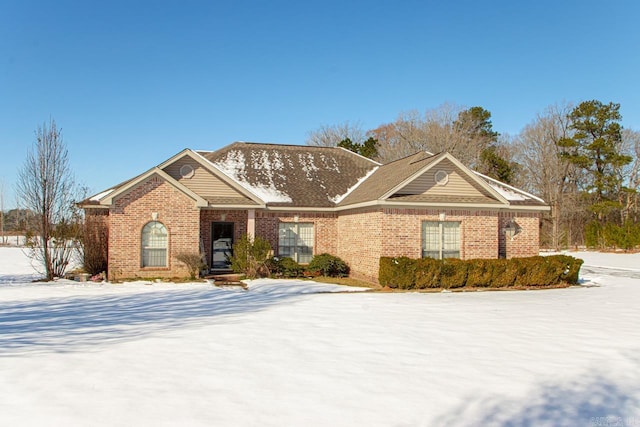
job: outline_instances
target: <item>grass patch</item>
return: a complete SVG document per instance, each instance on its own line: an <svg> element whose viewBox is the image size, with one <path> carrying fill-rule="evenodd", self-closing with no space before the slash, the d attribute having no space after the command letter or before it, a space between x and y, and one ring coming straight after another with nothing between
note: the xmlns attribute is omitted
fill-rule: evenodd
<svg viewBox="0 0 640 427"><path fill-rule="evenodd" d="M381 286L375 283L359 280L347 277L336 277L319 276L311 278L311 280L317 282L334 284L346 286L359 287L363 287L373 289L381 289Z"/></svg>

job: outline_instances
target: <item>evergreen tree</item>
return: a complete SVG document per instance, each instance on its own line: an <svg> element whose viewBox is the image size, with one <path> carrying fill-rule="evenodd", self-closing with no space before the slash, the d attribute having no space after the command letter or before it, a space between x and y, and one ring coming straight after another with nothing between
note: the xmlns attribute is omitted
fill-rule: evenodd
<svg viewBox="0 0 640 427"><path fill-rule="evenodd" d="M611 103L605 104L596 100L582 102L569 113L570 128L574 131L572 137L562 139L559 144L562 148L561 155L585 172L585 180L582 184L582 189L591 202L591 208L602 220L608 214L622 207L617 200L620 192L627 190L623 185L623 178L620 173L621 169L632 161L631 157L621 152L622 142L620 104Z"/></svg>
<svg viewBox="0 0 640 427"><path fill-rule="evenodd" d="M377 141L374 137L370 137L362 143L354 143L350 138L346 138L341 141L337 144L338 146L359 154L365 157L373 159L378 155L377 145Z"/></svg>

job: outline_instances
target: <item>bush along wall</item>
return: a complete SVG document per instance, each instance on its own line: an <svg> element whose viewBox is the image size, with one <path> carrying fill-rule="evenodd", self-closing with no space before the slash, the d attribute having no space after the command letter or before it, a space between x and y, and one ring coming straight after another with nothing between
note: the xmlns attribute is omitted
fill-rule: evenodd
<svg viewBox="0 0 640 427"><path fill-rule="evenodd" d="M578 284L579 270L584 260L565 255L543 256L506 259L481 259L465 260L453 259L437 260L429 258L419 259L384 257L380 259L379 278L380 285L400 289L417 289L440 288L446 289L467 287L472 288L506 288L511 287L524 288L547 287Z"/></svg>

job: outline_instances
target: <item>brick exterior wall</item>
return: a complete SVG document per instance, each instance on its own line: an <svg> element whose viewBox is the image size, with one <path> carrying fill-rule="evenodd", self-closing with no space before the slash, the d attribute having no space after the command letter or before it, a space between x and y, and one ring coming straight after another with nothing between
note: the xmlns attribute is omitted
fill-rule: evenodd
<svg viewBox="0 0 640 427"><path fill-rule="evenodd" d="M116 280L127 278L184 277L189 275L185 266L174 258L179 252L197 252L199 248L200 213L193 200L157 176L152 176L116 198L110 210L109 253L109 280ZM143 227L152 220L152 213L157 213L157 220L168 229L168 256L166 267L141 267L141 239Z"/></svg>
<svg viewBox="0 0 640 427"><path fill-rule="evenodd" d="M353 277L377 282L379 262L380 256L404 256L419 259L422 255L422 221L441 221L441 213L444 213L444 221L460 222L461 259L482 258L498 258L498 237L497 233L498 215L496 211L408 209L377 209L375 210L341 213L338 219L338 233L340 237L338 255L350 265Z"/></svg>
<svg viewBox="0 0 640 427"><path fill-rule="evenodd" d="M284 212L256 212L256 235L261 237L269 241L274 251L274 255L278 255L279 231L279 222L296 222L296 215L299 223L314 223L314 254L328 253L336 255L338 244L337 215L333 213Z"/></svg>
<svg viewBox="0 0 640 427"><path fill-rule="evenodd" d="M535 213L501 212L499 218L500 233L499 234L501 248L506 258L535 256L539 254L539 240L540 214ZM507 223L513 219L521 230L512 238L506 237L504 230Z"/></svg>
<svg viewBox="0 0 640 427"><path fill-rule="evenodd" d="M345 261L350 267L352 277L373 282L377 281L378 267L383 245L384 237L380 227L383 222L384 213L380 210L360 210L341 213L338 219L338 234L339 238L337 255Z"/></svg>
<svg viewBox="0 0 640 427"><path fill-rule="evenodd" d="M422 253L422 221L460 221L461 259L496 258L503 253L507 258L537 255L538 251L539 227L539 213L502 212L486 210L404 209L378 208L335 213L255 211L255 234L269 241L278 256L278 223L286 222L314 223L314 254L327 253L339 256L350 266L353 277L377 282L380 256L405 256L418 259ZM190 198L158 177L151 177L117 198L107 217L109 228L109 279L143 277L181 277L189 275L186 269L174 258L177 253L199 251L201 241L208 260L211 264L211 225L215 222L230 222L234 224L234 236L235 242L247 233L248 214L246 210L227 210L197 209ZM169 231L169 254L167 268L141 268L141 233L143 226L151 220L154 212ZM504 227L511 218L520 226L520 232L511 239L505 238Z"/></svg>

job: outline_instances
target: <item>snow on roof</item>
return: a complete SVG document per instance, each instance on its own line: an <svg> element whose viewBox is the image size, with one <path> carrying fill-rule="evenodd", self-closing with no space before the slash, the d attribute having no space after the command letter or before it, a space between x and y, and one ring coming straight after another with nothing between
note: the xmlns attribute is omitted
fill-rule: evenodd
<svg viewBox="0 0 640 427"><path fill-rule="evenodd" d="M100 200L114 191L114 189L109 189L107 190L102 192L91 197L90 200L91 201L100 201Z"/></svg>
<svg viewBox="0 0 640 427"><path fill-rule="evenodd" d="M244 188L253 193L266 203L288 203L293 201L290 196L276 188L273 179L273 173L283 166L277 162L273 166L265 152L263 156L252 156L252 164L255 169L261 169L268 176L269 185L261 184L252 184L248 181L245 168L246 160L243 152L235 150L229 152L225 160L213 163L212 164L222 172L231 178Z"/></svg>
<svg viewBox="0 0 640 427"><path fill-rule="evenodd" d="M371 170L364 176L360 178L356 184L348 189L347 192L341 195L338 195L330 199L333 203L337 204L341 202L343 200L353 191L371 176L378 168L377 166Z"/></svg>
<svg viewBox="0 0 640 427"><path fill-rule="evenodd" d="M487 183L490 186L502 196L509 201L524 201L533 199L542 203L544 203L544 200L531 194L496 180L487 176L476 171L472 171L476 174L484 179Z"/></svg>

